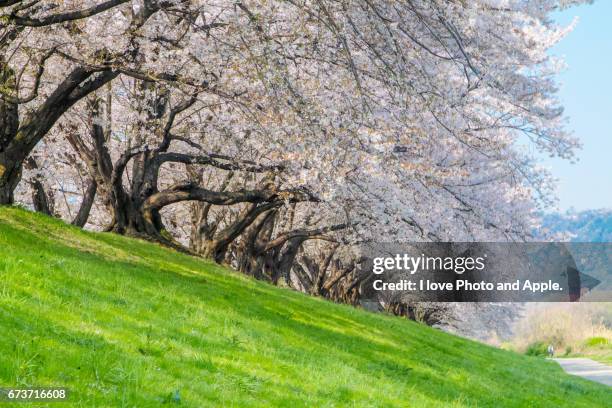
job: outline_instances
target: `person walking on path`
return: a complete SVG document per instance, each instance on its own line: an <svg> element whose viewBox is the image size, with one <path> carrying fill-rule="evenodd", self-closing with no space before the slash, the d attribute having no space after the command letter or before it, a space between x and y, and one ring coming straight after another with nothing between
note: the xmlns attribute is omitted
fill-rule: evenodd
<svg viewBox="0 0 612 408"><path fill-rule="evenodd" d="M551 358L554 356L554 346L551 344L550 343L547 349L548 356Z"/></svg>

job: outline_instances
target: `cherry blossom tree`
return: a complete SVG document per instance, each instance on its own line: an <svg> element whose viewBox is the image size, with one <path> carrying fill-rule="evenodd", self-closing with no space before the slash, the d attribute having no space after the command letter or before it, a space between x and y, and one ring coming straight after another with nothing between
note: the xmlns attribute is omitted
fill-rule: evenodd
<svg viewBox="0 0 612 408"><path fill-rule="evenodd" d="M566 132L554 76L561 64L547 52L572 28L555 25L550 13L578 1L514 0L444 1L440 0L160 1L80 1L59 5L52 2L7 2L2 5L2 80L0 112L0 203L10 203L28 156L34 161L26 167L28 198L41 211L58 213L78 226L93 218L107 230L149 238L227 263L248 274L348 303L356 303L364 278L358 269L360 243L375 241L427 241L528 240L536 219L534 210L551 202L553 182L521 146L530 145L548 154L571 160L580 143ZM67 190L77 197L66 199Z"/></svg>
<svg viewBox="0 0 612 408"><path fill-rule="evenodd" d="M20 179L24 162L34 148L50 130L59 118L77 102L117 77L124 66L134 63L139 59L140 49L137 39L148 20L159 10L177 8L175 4L148 0L132 3L125 0L112 0L100 3L76 1L64 8L52 1L17 1L9 0L0 4L2 14L0 30L0 82L0 126L2 135L0 139L0 204L11 204L14 199L14 190ZM83 62L83 57L97 62L93 64Z"/></svg>

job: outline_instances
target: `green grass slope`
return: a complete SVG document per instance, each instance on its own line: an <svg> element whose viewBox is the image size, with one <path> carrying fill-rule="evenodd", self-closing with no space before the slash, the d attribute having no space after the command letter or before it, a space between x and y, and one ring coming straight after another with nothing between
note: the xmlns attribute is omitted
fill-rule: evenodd
<svg viewBox="0 0 612 408"><path fill-rule="evenodd" d="M335 304L257 282L213 264L140 241L109 234L88 233L49 218L14 208L0 208L0 387L63 386L71 390L68 403L52 403L48 406L117 407L153 407L179 405L188 407L239 406L339 407L510 406L589 407L604 406L612 401L612 389L564 374L555 363L481 345L408 321Z"/></svg>

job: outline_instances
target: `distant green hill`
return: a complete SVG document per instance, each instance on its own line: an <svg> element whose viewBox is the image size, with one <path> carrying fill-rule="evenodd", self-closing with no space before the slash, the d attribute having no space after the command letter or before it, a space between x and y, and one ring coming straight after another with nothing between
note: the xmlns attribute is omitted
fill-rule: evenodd
<svg viewBox="0 0 612 408"><path fill-rule="evenodd" d="M548 214L543 217L543 228L554 233L571 233L571 241L576 242L594 242L598 243L605 242L612 242L612 210L590 210L580 212L570 211L563 213L556 213Z"/></svg>
<svg viewBox="0 0 612 408"><path fill-rule="evenodd" d="M413 322L343 306L258 282L213 264L140 241L109 234L88 233L43 216L10 207L0 209L0 387L63 386L70 388L69 403L51 403L47 406L112 407L154 407L178 405L187 407L228 406L338 407L343 406L384 407L468 406L501 407L586 407L609 406L612 396L611 388L564 374L556 363L501 350L456 337Z"/></svg>

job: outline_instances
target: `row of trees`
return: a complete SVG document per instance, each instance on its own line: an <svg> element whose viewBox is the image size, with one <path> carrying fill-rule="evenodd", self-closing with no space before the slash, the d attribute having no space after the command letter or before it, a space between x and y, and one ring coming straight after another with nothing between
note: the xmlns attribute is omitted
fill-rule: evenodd
<svg viewBox="0 0 612 408"><path fill-rule="evenodd" d="M564 131L553 76L559 66L546 52L567 32L550 21L550 13L575 1L313 0L260 1L186 0L76 0L72 2L1 0L0 11L0 204L28 203L40 211L66 218L76 225L144 237L223 262L253 276L340 301L358 304L361 284L359 245L369 241L528 240L536 207L550 199L551 180L518 145L532 145L552 155L571 159L578 142Z"/></svg>

